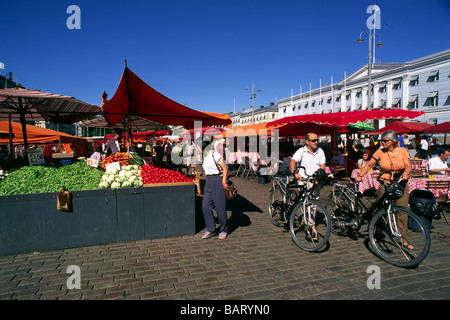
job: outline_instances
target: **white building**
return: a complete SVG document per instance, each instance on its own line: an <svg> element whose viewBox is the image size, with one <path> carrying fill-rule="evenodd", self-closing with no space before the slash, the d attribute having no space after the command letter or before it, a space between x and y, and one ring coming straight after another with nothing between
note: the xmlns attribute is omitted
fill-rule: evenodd
<svg viewBox="0 0 450 320"><path fill-rule="evenodd" d="M240 112L234 113L230 113L230 118L234 127L242 126L247 125L261 123L269 122L278 119L278 113L279 109L277 105L272 103L267 107L262 106L253 110L252 111L252 107L247 108L249 109L244 109Z"/></svg>
<svg viewBox="0 0 450 320"><path fill-rule="evenodd" d="M450 49L404 63L378 63L372 64L371 84L372 88L372 101L370 109L391 108L401 108L407 110L425 111L427 116L422 119L414 119L414 121L428 122L434 124L450 121ZM278 101L279 118L296 115L338 112L362 110L368 110L368 65L365 65L351 75L336 83L327 84L316 89L307 91ZM389 123L381 120L378 127L382 127Z"/></svg>

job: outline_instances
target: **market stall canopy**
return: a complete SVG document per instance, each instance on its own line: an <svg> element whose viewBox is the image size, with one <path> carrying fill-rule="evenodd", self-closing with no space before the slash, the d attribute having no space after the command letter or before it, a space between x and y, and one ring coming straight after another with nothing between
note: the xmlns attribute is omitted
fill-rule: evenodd
<svg viewBox="0 0 450 320"><path fill-rule="evenodd" d="M384 109L382 110L370 110L358 111L342 112L318 114L302 115L286 117L267 123L268 127L285 124L306 123L313 123L332 126L346 126L352 123L356 123L359 121L363 122L367 120L399 118L406 118L410 119L418 117L426 113L421 111L414 111L399 109Z"/></svg>
<svg viewBox="0 0 450 320"><path fill-rule="evenodd" d="M119 128L124 129L124 123L125 119L123 119L119 122L115 124L110 126L104 117L100 117L96 118L85 121L83 121L78 124L84 127L105 128ZM141 117L135 116L129 116L129 120L132 130L144 130L148 129L161 127L163 125Z"/></svg>
<svg viewBox="0 0 450 320"><path fill-rule="evenodd" d="M94 116L100 112L100 107L80 101L72 97L32 90L19 87L15 88L0 89L0 120L8 120L11 114L11 121L19 121L22 114L25 121L40 121L44 120L59 124L68 124L77 122Z"/></svg>
<svg viewBox="0 0 450 320"><path fill-rule="evenodd" d="M412 134L413 133L425 133L429 131L429 129L433 127L433 125L421 122L411 122L395 121L388 125L375 131L365 133L371 135L380 134L386 131L391 130L397 133L402 133L404 132Z"/></svg>
<svg viewBox="0 0 450 320"><path fill-rule="evenodd" d="M155 131L133 132L132 134L133 140L135 142L144 142L151 138L164 136L170 133L170 131L168 130L157 130ZM112 134L105 135L105 140L108 140L112 138ZM125 134L125 138L127 137L127 133L123 133Z"/></svg>
<svg viewBox="0 0 450 320"><path fill-rule="evenodd" d="M236 137L252 136L261 135L265 135L270 136L272 132L273 129L278 129L283 126L277 126L269 127L271 128L266 127L267 123L258 123L260 124L255 124L243 126L235 127L225 130L220 134L215 137L225 137L229 138Z"/></svg>
<svg viewBox="0 0 450 320"><path fill-rule="evenodd" d="M206 112L202 111L204 113L215 118L211 119L202 120L202 126L206 127L210 127L214 125L217 126L225 127L230 128L232 127L232 122L229 116L229 114L223 114L210 112ZM195 124L196 123L192 122L185 125L183 126L187 129L191 129L194 128Z"/></svg>
<svg viewBox="0 0 450 320"><path fill-rule="evenodd" d="M428 129L429 132L432 133L450 133L450 122L443 122L443 123L436 125Z"/></svg>
<svg viewBox="0 0 450 320"><path fill-rule="evenodd" d="M26 125L28 141L31 144L36 144L52 142L74 142L78 141L87 142L87 139L75 136L65 133L44 128L39 127L32 125ZM11 122L12 131L14 136L13 140L13 144L24 144L21 124L16 122ZM5 131L9 130L9 125L8 121L0 121L0 131ZM7 138L5 139L0 139L0 144L9 144L9 139Z"/></svg>
<svg viewBox="0 0 450 320"><path fill-rule="evenodd" d="M9 131L4 131L0 130L0 139L9 139ZM14 137L14 134L11 135Z"/></svg>
<svg viewBox="0 0 450 320"><path fill-rule="evenodd" d="M104 99L102 105L102 111L109 125L115 125L127 116L132 115L141 117L152 121L156 123L167 125L187 125L195 121L208 121L209 125L213 125L215 120L223 123L223 119L218 118L213 115L195 110L182 105L174 101L163 95L151 87L125 66L118 88L111 100Z"/></svg>
<svg viewBox="0 0 450 320"><path fill-rule="evenodd" d="M196 133L194 132L199 132L203 135L214 136L219 135L222 131L223 133L223 129L214 127L206 126L208 127L202 127L201 130L194 128L180 133L179 135L181 136L190 135L192 136Z"/></svg>

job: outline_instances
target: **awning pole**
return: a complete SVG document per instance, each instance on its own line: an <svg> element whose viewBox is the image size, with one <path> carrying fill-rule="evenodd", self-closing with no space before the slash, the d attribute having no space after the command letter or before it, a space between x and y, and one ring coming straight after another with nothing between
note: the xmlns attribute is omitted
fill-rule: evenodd
<svg viewBox="0 0 450 320"><path fill-rule="evenodd" d="M13 143L12 138L13 140L12 133L12 116L10 112L8 117L9 127L9 159L12 163L13 157Z"/></svg>

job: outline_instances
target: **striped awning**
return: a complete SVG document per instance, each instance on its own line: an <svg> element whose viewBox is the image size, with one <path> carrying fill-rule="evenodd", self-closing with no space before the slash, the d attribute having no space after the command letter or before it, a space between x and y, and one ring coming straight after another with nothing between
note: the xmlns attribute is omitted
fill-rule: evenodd
<svg viewBox="0 0 450 320"><path fill-rule="evenodd" d="M65 124L74 123L94 116L101 111L100 107L86 103L69 96L55 94L21 88L9 88L5 89L0 89L0 120L8 120L11 115L11 121L20 121L20 114L24 115L26 121L40 121L44 120L60 124Z"/></svg>
<svg viewBox="0 0 450 320"><path fill-rule="evenodd" d="M131 126L131 130L142 130L160 127L163 125L153 121L137 116L131 115L131 116L124 118L117 123L113 125L109 125L104 116L93 119L85 121L80 122L79 125L86 127L109 128L123 128L126 120Z"/></svg>

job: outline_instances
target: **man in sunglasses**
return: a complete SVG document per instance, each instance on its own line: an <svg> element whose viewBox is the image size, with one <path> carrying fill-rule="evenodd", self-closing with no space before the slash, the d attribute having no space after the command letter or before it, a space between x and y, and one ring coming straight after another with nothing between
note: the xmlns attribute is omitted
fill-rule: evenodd
<svg viewBox="0 0 450 320"><path fill-rule="evenodd" d="M312 175L319 169L325 170L325 166L326 160L325 155L322 149L318 147L318 138L316 134L312 133L308 133L305 137L305 146L298 149L293 156L290 165L291 172L295 172L295 178L299 180L303 180L301 179ZM313 194L319 197L320 193L320 186L321 185L317 184ZM304 168L297 170L297 163Z"/></svg>

